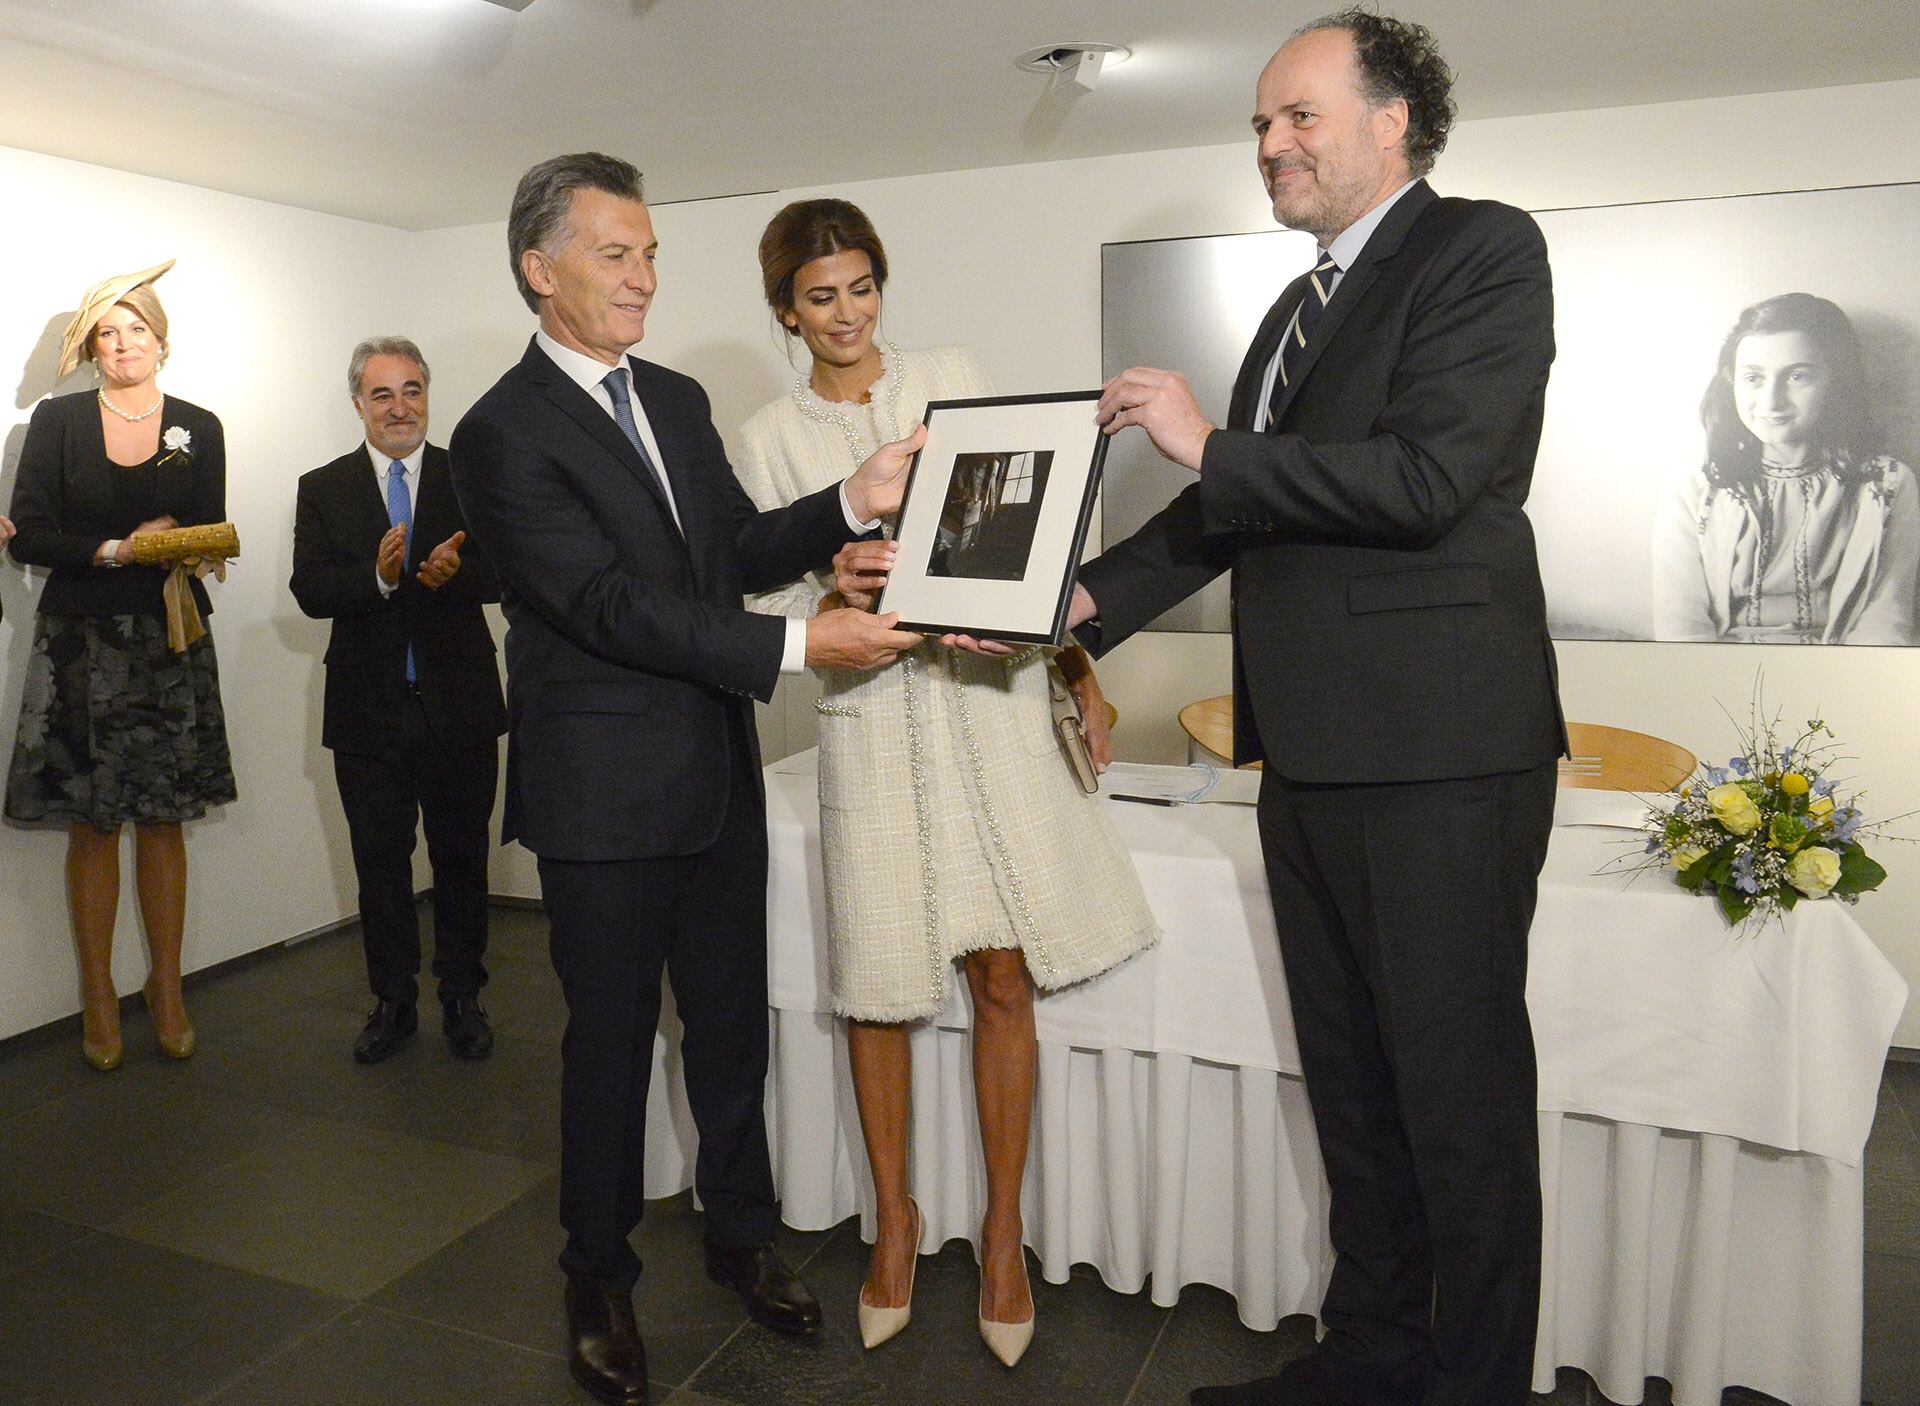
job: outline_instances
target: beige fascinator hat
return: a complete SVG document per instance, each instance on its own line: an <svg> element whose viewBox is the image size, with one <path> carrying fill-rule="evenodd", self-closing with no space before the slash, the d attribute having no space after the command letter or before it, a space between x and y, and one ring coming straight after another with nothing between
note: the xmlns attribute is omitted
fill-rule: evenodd
<svg viewBox="0 0 1920 1406"><path fill-rule="evenodd" d="M63 379L77 368L84 343L102 316L136 287L154 282L174 266L175 260L171 259L140 272L111 276L96 283L83 295L79 309L63 334L58 376Z"/></svg>

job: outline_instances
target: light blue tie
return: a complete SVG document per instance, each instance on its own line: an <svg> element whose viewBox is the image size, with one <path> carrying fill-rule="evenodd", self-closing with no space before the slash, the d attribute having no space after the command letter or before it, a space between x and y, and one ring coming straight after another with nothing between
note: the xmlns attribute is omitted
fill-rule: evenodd
<svg viewBox="0 0 1920 1406"><path fill-rule="evenodd" d="M677 524L677 510L673 505L673 497L664 475L649 454L639 433L632 409L627 379L621 368L615 368L602 379L601 383L609 395L616 421L642 461L658 480Z"/></svg>
<svg viewBox="0 0 1920 1406"><path fill-rule="evenodd" d="M393 460L388 471L387 506L391 525L405 527L408 535L408 555L411 556L412 507L405 476L406 469L403 460ZM410 643L406 657L405 678L410 685L416 682L415 663Z"/></svg>

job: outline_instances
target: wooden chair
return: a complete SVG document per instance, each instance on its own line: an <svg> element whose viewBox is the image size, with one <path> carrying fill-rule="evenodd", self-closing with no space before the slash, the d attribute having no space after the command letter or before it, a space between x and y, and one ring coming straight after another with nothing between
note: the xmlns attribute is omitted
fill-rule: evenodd
<svg viewBox="0 0 1920 1406"><path fill-rule="evenodd" d="M1179 724L1194 745L1215 757L1230 761L1233 755L1233 700L1230 694L1201 699L1184 706L1178 714ZM1260 763L1249 763L1249 769L1259 769ZM1190 746L1190 759L1194 750Z"/></svg>
<svg viewBox="0 0 1920 1406"><path fill-rule="evenodd" d="M1564 787L1653 793L1672 791L1694 772L1698 758L1680 745L1640 732L1598 724L1567 722L1571 757L1559 763L1558 786Z"/></svg>

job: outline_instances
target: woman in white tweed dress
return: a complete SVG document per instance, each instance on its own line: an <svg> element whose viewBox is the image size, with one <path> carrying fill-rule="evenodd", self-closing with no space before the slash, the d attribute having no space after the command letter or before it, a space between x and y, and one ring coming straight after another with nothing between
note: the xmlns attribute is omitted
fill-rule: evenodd
<svg viewBox="0 0 1920 1406"><path fill-rule="evenodd" d="M859 675L825 672L819 708L821 821L829 928L831 1005L847 1022L851 1069L876 1191L878 1232L858 1308L863 1340L871 1348L906 1326L921 1220L908 1194L906 1165L910 1061L906 1024L944 1007L955 958L961 959L973 1002L974 1077L989 1192L981 1237L980 1332L996 1355L1011 1367L1032 1337L1033 1308L1022 1249L1020 1198L1035 1081L1034 985L1050 990L1100 974L1156 941L1157 929L1129 860L1094 801L1079 790L1052 732L1044 651L991 659L925 644L889 668ZM745 424L737 473L761 509L782 505L841 478L874 447L911 431L930 401L993 393L974 356L957 346L909 353L875 341L887 261L868 217L844 200L809 200L787 206L772 220L759 246L766 297L782 327L813 355L808 373ZM1083 651L1058 656L1105 753L1105 704ZM771 613L812 615L835 584L817 576L749 602Z"/></svg>

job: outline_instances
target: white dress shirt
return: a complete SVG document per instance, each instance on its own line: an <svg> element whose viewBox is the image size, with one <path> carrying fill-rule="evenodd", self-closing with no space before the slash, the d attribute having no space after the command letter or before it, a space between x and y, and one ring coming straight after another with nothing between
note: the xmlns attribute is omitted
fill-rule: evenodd
<svg viewBox="0 0 1920 1406"><path fill-rule="evenodd" d="M1341 233L1326 247L1317 251L1316 263L1329 255L1337 265L1328 291L1329 303L1340 283L1388 212L1420 178L1413 178ZM1276 350L1266 369L1257 403L1253 428L1258 432L1267 429L1268 410L1280 361L1279 350L1287 345L1300 314L1297 307L1285 333L1276 345Z"/></svg>
<svg viewBox="0 0 1920 1406"><path fill-rule="evenodd" d="M408 494L410 518L417 521L420 480L425 441L423 436L422 443L400 461L404 466L404 478ZM381 502L387 504L390 465L395 461L368 442L364 446L374 469ZM398 582L390 585L380 576L376 564L376 581L383 597L390 596L397 588ZM408 555L412 555L413 544L410 539L407 545Z"/></svg>
<svg viewBox="0 0 1920 1406"><path fill-rule="evenodd" d="M638 433L656 469L676 526L681 523L663 459L643 404L632 381L631 366L624 351L617 367L565 346L541 329L535 333L535 342L554 364L592 397L611 418L616 420L612 399L602 381L611 372L616 371L627 379L630 405ZM779 672L795 674L805 671L806 620L789 617ZM872 530L880 523L862 523L853 515L843 479L839 491L840 503L851 532L857 536Z"/></svg>

